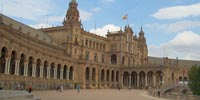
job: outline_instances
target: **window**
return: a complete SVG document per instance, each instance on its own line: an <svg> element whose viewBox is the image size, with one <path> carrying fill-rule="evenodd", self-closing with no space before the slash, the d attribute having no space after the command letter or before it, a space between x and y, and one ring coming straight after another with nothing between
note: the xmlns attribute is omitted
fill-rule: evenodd
<svg viewBox="0 0 200 100"><path fill-rule="evenodd" d="M97 53L94 53L94 61L97 62L98 61L97 57Z"/></svg>
<svg viewBox="0 0 200 100"><path fill-rule="evenodd" d="M86 51L86 60L89 60L89 51Z"/></svg>
<svg viewBox="0 0 200 100"><path fill-rule="evenodd" d="M117 57L114 53L112 56L111 54L111 64L117 64Z"/></svg>
<svg viewBox="0 0 200 100"><path fill-rule="evenodd" d="M104 56L103 53L101 58L103 59L101 59L103 64L104 62Z"/></svg>

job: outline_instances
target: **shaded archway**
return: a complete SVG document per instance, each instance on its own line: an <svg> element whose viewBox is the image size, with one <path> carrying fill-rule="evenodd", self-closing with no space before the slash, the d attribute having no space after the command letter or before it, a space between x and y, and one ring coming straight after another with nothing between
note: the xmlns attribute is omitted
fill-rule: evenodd
<svg viewBox="0 0 200 100"><path fill-rule="evenodd" d="M155 86L154 85L153 81L154 82L153 76L153 72L151 71L150 70L147 74L147 86L151 87Z"/></svg>
<svg viewBox="0 0 200 100"><path fill-rule="evenodd" d="M103 68L101 71L101 81L104 82L105 80L105 72Z"/></svg>
<svg viewBox="0 0 200 100"><path fill-rule="evenodd" d="M137 72L133 71L131 74L131 86L133 87L137 87Z"/></svg>
<svg viewBox="0 0 200 100"><path fill-rule="evenodd" d="M129 80L130 82L129 77L129 73L127 71L123 73L123 86L128 87L129 87Z"/></svg>
<svg viewBox="0 0 200 100"><path fill-rule="evenodd" d="M110 71L108 69L106 73L107 76L106 79L108 83L110 80L110 76L109 78L110 74Z"/></svg>
<svg viewBox="0 0 200 100"><path fill-rule="evenodd" d="M116 82L120 81L119 80L119 71L117 71L116 74Z"/></svg>
<svg viewBox="0 0 200 100"><path fill-rule="evenodd" d="M58 64L57 69L57 79L60 79L61 68L61 64Z"/></svg>
<svg viewBox="0 0 200 100"><path fill-rule="evenodd" d="M50 78L53 79L54 77L54 72L55 64L53 63L51 63L50 72Z"/></svg>
<svg viewBox="0 0 200 100"><path fill-rule="evenodd" d="M1 50L1 54L0 63L0 73L5 73L6 59L6 57L8 52L6 48L4 46Z"/></svg>
<svg viewBox="0 0 200 100"><path fill-rule="evenodd" d="M90 68L88 66L85 71L85 80L88 81L89 81L90 72Z"/></svg>
<svg viewBox="0 0 200 100"><path fill-rule="evenodd" d="M171 75L172 84L173 83L175 83L175 77L173 72Z"/></svg>
<svg viewBox="0 0 200 100"><path fill-rule="evenodd" d="M40 77L40 72L41 60L39 59L37 59L36 66L36 77Z"/></svg>
<svg viewBox="0 0 200 100"><path fill-rule="evenodd" d="M114 70L112 70L111 75L111 81L114 82Z"/></svg>
<svg viewBox="0 0 200 100"><path fill-rule="evenodd" d="M45 78L47 78L47 72L48 62L46 60L44 63L43 76Z"/></svg>
<svg viewBox="0 0 200 100"><path fill-rule="evenodd" d="M63 75L63 79L67 79L68 75L67 77L67 67L68 66L64 65Z"/></svg>
<svg viewBox="0 0 200 100"><path fill-rule="evenodd" d="M19 75L23 76L24 74L24 66L26 65L24 65L26 58L24 54L21 54L20 58L19 69Z"/></svg>
<svg viewBox="0 0 200 100"><path fill-rule="evenodd" d="M15 64L17 55L16 51L12 51L11 56L10 64L9 73L12 75L16 74L15 73L15 68L16 70L15 66L16 68L16 62Z"/></svg>
<svg viewBox="0 0 200 100"><path fill-rule="evenodd" d="M33 57L31 57L33 56L29 57L28 70L28 76L32 76L32 73L34 61Z"/></svg>
<svg viewBox="0 0 200 100"><path fill-rule="evenodd" d="M139 86L140 88L144 88L145 86L145 72L143 71L142 70L139 74Z"/></svg>
<svg viewBox="0 0 200 100"><path fill-rule="evenodd" d="M94 67L92 70L92 81L95 82L96 80L96 69Z"/></svg>
<svg viewBox="0 0 200 100"><path fill-rule="evenodd" d="M73 80L74 75L72 74L74 73L73 66L71 66L70 69L69 76L69 80Z"/></svg>
<svg viewBox="0 0 200 100"><path fill-rule="evenodd" d="M162 84L163 79L162 75L162 71L157 71L156 74L156 86L161 86Z"/></svg>

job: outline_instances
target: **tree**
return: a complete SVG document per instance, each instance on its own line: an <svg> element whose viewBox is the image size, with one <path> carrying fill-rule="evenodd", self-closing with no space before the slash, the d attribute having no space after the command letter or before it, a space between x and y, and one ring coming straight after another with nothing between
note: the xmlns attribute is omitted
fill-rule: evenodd
<svg viewBox="0 0 200 100"><path fill-rule="evenodd" d="M200 95L200 65L199 67L196 65L192 67L189 73L189 86L192 91L194 95Z"/></svg>

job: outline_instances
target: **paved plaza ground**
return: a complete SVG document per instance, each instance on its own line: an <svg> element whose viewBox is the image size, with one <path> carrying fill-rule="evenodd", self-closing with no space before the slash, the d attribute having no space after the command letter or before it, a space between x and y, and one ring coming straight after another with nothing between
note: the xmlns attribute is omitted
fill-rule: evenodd
<svg viewBox="0 0 200 100"><path fill-rule="evenodd" d="M53 91L33 91L33 94L38 97L42 99L43 100L167 100L165 99L157 98L149 96L148 96L146 91L144 90L137 90L131 89L133 90L124 89L120 90L120 91L116 89L104 89L94 90L90 89L92 90L81 90L79 94L78 94L76 90L64 90L63 92Z"/></svg>

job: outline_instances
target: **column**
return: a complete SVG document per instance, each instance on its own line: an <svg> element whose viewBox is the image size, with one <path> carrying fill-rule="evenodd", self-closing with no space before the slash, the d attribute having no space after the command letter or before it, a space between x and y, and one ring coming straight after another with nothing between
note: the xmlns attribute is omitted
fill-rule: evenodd
<svg viewBox="0 0 200 100"><path fill-rule="evenodd" d="M139 87L139 73L137 76L137 87Z"/></svg>
<svg viewBox="0 0 200 100"><path fill-rule="evenodd" d="M73 75L72 80L74 80L75 75L74 77L74 72L73 70L72 75Z"/></svg>
<svg viewBox="0 0 200 100"><path fill-rule="evenodd" d="M35 77L36 75L36 64L32 64L32 77Z"/></svg>
<svg viewBox="0 0 200 100"><path fill-rule="evenodd" d="M132 84L131 79L131 75L129 75L129 88L131 88L131 82Z"/></svg>
<svg viewBox="0 0 200 100"><path fill-rule="evenodd" d="M60 79L63 79L63 69L60 69Z"/></svg>
<svg viewBox="0 0 200 100"><path fill-rule="evenodd" d="M15 75L19 75L19 60L16 60L15 63Z"/></svg>
<svg viewBox="0 0 200 100"><path fill-rule="evenodd" d="M121 75L121 85L122 87L120 88L123 88L123 75Z"/></svg>
<svg viewBox="0 0 200 100"><path fill-rule="evenodd" d="M43 66L40 66L40 78L43 78Z"/></svg>
<svg viewBox="0 0 200 100"><path fill-rule="evenodd" d="M47 67L47 77L49 80L50 76L50 67Z"/></svg>
<svg viewBox="0 0 200 100"><path fill-rule="evenodd" d="M28 76L28 63L24 63L24 76Z"/></svg>
<svg viewBox="0 0 200 100"><path fill-rule="evenodd" d="M145 86L146 88L148 84L147 81L147 75L146 73L145 82Z"/></svg>
<svg viewBox="0 0 200 100"><path fill-rule="evenodd" d="M57 68L54 68L54 79L57 79Z"/></svg>
<svg viewBox="0 0 200 100"><path fill-rule="evenodd" d="M156 84L156 75L153 75L153 85L155 88Z"/></svg>
<svg viewBox="0 0 200 100"><path fill-rule="evenodd" d="M9 58L5 58L6 60L5 70L5 74L9 74L10 63L10 59Z"/></svg>
<svg viewBox="0 0 200 100"><path fill-rule="evenodd" d="M69 80L69 70L67 70L67 80Z"/></svg>

